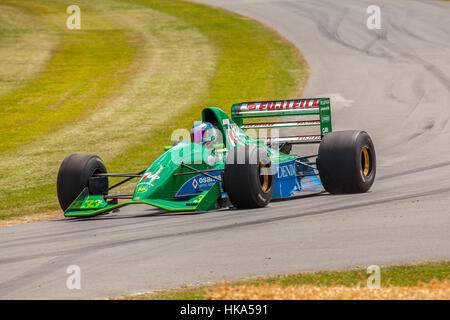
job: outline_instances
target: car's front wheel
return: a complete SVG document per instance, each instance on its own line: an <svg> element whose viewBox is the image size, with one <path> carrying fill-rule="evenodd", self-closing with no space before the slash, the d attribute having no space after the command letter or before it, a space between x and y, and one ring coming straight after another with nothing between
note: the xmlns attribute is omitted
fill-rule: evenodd
<svg viewBox="0 0 450 320"><path fill-rule="evenodd" d="M95 174L107 173L106 168L101 158L92 154L71 154L64 159L59 169L57 180L57 194L60 205L64 212L83 190L87 187L89 191L89 194L103 194L107 193L108 187L108 181L107 177L100 178L95 181L91 179Z"/></svg>

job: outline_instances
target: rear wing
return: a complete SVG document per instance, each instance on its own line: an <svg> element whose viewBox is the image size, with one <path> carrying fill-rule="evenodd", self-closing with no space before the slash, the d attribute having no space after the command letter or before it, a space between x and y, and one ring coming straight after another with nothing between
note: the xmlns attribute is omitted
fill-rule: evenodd
<svg viewBox="0 0 450 320"><path fill-rule="evenodd" d="M331 121L330 98L314 98L312 99L304 99L288 100L238 103L232 105L232 119L242 130L255 129L264 129L294 127L305 127L316 126L320 127L320 131L317 135L300 136L302 135L295 136L271 138L263 139L269 143L290 143L294 144L311 143L320 143L324 135L332 131ZM295 119L297 121L270 122L262 123L244 123L245 119L284 117L290 116L308 116L308 120Z"/></svg>

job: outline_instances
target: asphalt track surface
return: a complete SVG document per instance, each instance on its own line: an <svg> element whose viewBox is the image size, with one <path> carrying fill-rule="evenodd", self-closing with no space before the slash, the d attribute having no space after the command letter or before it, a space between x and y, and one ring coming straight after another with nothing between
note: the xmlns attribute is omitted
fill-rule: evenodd
<svg viewBox="0 0 450 320"><path fill-rule="evenodd" d="M363 266L450 259L450 80L450 3L437 1L311 0L302 1L240 0L203 0L208 3L254 18L275 29L298 47L307 59L312 71L304 97L331 96L334 130L363 129L370 133L377 149L378 175L372 190L368 194L337 196L324 194L287 201L273 202L266 209L246 211L223 210L202 214L165 214L144 206L123 208L120 212L92 219L62 219L0 229L0 299L29 298L101 298L162 288L263 275ZM375 3L381 7L382 30L368 30L366 7ZM66 286L68 265L78 265L81 269L81 290L68 290Z"/></svg>

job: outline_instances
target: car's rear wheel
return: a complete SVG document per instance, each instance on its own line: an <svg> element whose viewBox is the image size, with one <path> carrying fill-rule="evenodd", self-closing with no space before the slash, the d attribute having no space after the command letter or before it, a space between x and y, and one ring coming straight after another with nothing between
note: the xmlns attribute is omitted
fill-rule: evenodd
<svg viewBox="0 0 450 320"><path fill-rule="evenodd" d="M320 143L317 162L320 178L325 190L333 194L352 193L360 193L367 192L371 187L374 182L376 173L376 158L374 145L369 135L363 131L340 131L327 134Z"/></svg>
<svg viewBox="0 0 450 320"><path fill-rule="evenodd" d="M246 146L237 146L228 153L223 176L223 186L228 195L230 200L234 207L241 209L258 208L266 206L272 198L274 187L274 178L272 164L267 152L263 148L252 145Z"/></svg>
<svg viewBox="0 0 450 320"><path fill-rule="evenodd" d="M101 158L95 155L89 154L71 154L64 159L59 169L57 180L57 193L60 206L64 212L83 190L87 187L89 191L89 194L106 194L108 189L108 180L106 176L95 180L91 179L95 174L107 173L106 168Z"/></svg>

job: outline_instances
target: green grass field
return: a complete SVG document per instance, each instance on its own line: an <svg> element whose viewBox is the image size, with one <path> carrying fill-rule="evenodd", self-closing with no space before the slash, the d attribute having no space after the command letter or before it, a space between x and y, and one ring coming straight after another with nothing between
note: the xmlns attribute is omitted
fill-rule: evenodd
<svg viewBox="0 0 450 320"><path fill-rule="evenodd" d="M345 286L348 287L366 287L368 275L366 269L360 268L349 270L339 271L304 273L252 279L239 281L234 281L226 283L229 287L246 286L270 286L274 285L284 287L288 287L306 285L314 285L320 287ZM428 283L434 280L450 280L450 262L434 262L411 265L405 265L385 267L381 267L381 288L393 286L400 287L410 287L418 285L418 283ZM168 290L134 296L126 296L122 299L157 300L203 300L213 290L224 285L224 283L218 283L213 285L194 286Z"/></svg>
<svg viewBox="0 0 450 320"><path fill-rule="evenodd" d="M22 0L0 0L0 166L0 221L59 210L56 195L56 177L58 168L64 157L71 153L85 152L98 154L105 162L109 171L134 172L146 168L163 150L164 145L170 144L171 131L178 128L188 128L199 118L202 107L212 105L223 107L228 112L232 103L244 100L300 97L309 72L306 63L300 54L290 43L266 27L249 19L221 10L183 1L143 0L118 0L76 1L81 9L82 30L67 30L66 25L66 8L73 3L65 0L30 1ZM133 185L127 185L122 189L128 192Z"/></svg>

